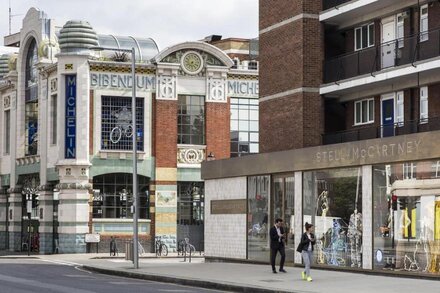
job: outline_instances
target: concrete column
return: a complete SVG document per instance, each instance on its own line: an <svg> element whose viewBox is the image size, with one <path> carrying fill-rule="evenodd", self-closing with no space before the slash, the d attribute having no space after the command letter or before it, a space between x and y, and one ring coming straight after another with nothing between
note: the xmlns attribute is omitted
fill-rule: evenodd
<svg viewBox="0 0 440 293"><path fill-rule="evenodd" d="M14 187L16 188L11 188L7 191L10 193L9 200L9 225L8 229L9 233L9 251L21 251L21 246L22 238L21 240L22 228L22 191L21 187Z"/></svg>
<svg viewBox="0 0 440 293"><path fill-rule="evenodd" d="M372 173L372 165L366 165L362 167L362 224L363 228L362 237L362 269L372 269L373 267L372 257L373 243L373 223L373 195L372 190L373 186Z"/></svg>
<svg viewBox="0 0 440 293"><path fill-rule="evenodd" d="M294 185L295 183L294 196L294 207L295 211L294 217L295 221L294 232L295 249L299 244L301 240L301 236L303 232L303 192L302 188L303 184L302 177L302 172L295 172L295 178ZM294 261L297 265L302 263L302 259L300 254L295 252Z"/></svg>
<svg viewBox="0 0 440 293"><path fill-rule="evenodd" d="M85 234L89 232L89 228L88 224L89 220L89 194L90 184L72 183L61 183L56 186L60 190L59 195L58 217L59 221L58 233L59 231L59 253L85 253L86 251Z"/></svg>
<svg viewBox="0 0 440 293"><path fill-rule="evenodd" d="M40 218L39 233L39 250L40 254L48 254L53 253L53 191L53 187L49 185L45 185L40 187L39 203L39 214Z"/></svg>

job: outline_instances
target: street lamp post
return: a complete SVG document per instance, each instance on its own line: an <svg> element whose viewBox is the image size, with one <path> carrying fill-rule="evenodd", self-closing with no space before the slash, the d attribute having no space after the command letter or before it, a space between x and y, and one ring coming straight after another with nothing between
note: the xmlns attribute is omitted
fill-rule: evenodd
<svg viewBox="0 0 440 293"><path fill-rule="evenodd" d="M139 268L138 250L138 218L139 214L138 210L137 187L137 141L136 118L136 86L135 63L135 48L127 49L117 48L101 47L91 47L90 50L101 51L106 50L113 51L117 51L122 52L131 53L131 58L132 62L131 66L132 84L132 142L133 164L133 204L132 208L133 218L133 260L134 268L137 269Z"/></svg>
<svg viewBox="0 0 440 293"><path fill-rule="evenodd" d="M28 193L26 195L26 207L28 218L28 242L27 246L28 250L28 256L30 255L31 247L31 222L32 204L32 194Z"/></svg>

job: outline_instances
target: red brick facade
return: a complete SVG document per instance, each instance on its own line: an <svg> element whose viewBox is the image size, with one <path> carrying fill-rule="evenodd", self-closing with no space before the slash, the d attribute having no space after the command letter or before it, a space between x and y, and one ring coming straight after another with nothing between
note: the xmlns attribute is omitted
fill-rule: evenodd
<svg viewBox="0 0 440 293"><path fill-rule="evenodd" d="M323 54L323 39L318 14L321 8L321 1L262 1L260 3L260 30L265 29L271 25L278 24L284 20L294 18L298 19L260 34L260 96L261 100L260 105L260 152L278 151L317 145L321 144L321 137L323 126L323 103L318 91L321 82ZM288 94L289 90L295 93ZM270 98L265 100L265 96Z"/></svg>
<svg viewBox="0 0 440 293"><path fill-rule="evenodd" d="M230 157L230 103L206 103L206 112L205 124L206 130L206 146L207 144L206 155L212 152L216 159L224 159Z"/></svg>
<svg viewBox="0 0 440 293"><path fill-rule="evenodd" d="M155 131L153 144L155 152L153 155L156 159L156 167L175 168L177 167L177 113L177 101L170 101L156 100L154 110L154 127Z"/></svg>

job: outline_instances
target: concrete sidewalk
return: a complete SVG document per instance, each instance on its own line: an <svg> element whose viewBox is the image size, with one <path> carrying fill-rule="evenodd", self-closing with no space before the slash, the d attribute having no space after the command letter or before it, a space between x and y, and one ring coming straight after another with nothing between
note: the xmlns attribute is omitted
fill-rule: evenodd
<svg viewBox="0 0 440 293"><path fill-rule="evenodd" d="M310 292L321 292L325 293L334 292L342 293L383 292L409 293L420 292L438 292L440 285L440 281L371 275L356 273L339 272L324 270L312 270L313 283L304 281L300 278L301 268L286 267L287 273L273 274L269 265L262 265L231 263L205 263L203 257L192 258L192 263L184 262L182 258L173 257L157 258L150 254L140 259L140 269L134 270L131 261L127 261L123 258L109 258L107 254L76 254L72 255L43 255L38 257L47 262L82 266L86 269L107 274L145 279L154 281L176 283L187 285L228 291L243 292Z"/></svg>

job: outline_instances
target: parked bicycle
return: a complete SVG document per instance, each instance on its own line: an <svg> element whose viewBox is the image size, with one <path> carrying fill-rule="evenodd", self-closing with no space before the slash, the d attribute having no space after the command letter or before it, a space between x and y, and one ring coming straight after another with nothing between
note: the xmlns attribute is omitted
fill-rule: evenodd
<svg viewBox="0 0 440 293"><path fill-rule="evenodd" d="M168 254L168 248L166 244L162 241L161 236L157 236L156 239L155 246L156 256L167 256Z"/></svg>

